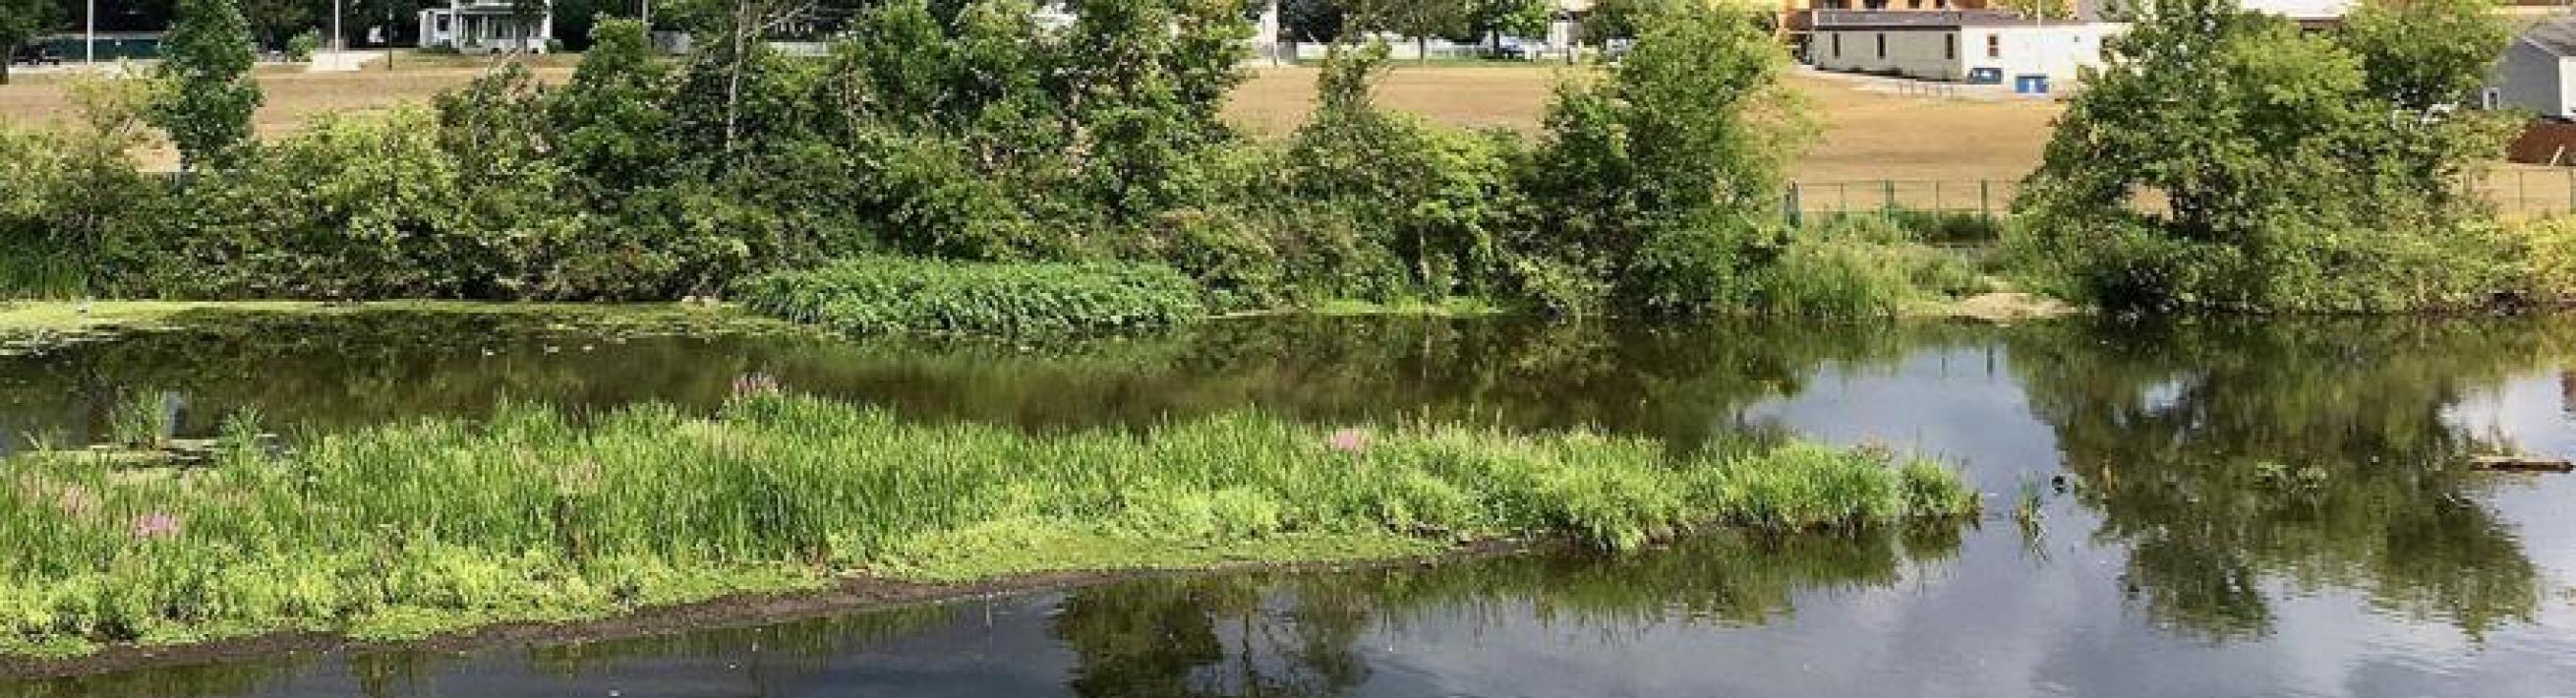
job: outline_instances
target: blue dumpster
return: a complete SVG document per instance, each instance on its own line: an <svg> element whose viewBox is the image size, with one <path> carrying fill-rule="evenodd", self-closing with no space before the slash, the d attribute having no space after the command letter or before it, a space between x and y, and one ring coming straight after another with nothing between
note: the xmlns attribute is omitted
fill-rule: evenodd
<svg viewBox="0 0 2576 698"><path fill-rule="evenodd" d="M2015 77L2015 93L2026 95L2044 95L2050 93L2049 77L2045 75L2020 75Z"/></svg>

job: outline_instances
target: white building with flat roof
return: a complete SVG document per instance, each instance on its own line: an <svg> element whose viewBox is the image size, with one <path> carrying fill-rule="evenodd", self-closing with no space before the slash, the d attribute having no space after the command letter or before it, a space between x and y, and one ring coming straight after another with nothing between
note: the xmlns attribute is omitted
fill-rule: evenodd
<svg viewBox="0 0 2576 698"><path fill-rule="evenodd" d="M1938 11L1852 11L1818 10L1806 49L1809 63L1822 70L1908 77L1927 80L1989 82L2016 86L2026 92L2049 92L2076 81L2084 68L2103 65L2105 40L2128 30L2125 24L2059 20L2030 20L2009 12L1980 10Z"/></svg>

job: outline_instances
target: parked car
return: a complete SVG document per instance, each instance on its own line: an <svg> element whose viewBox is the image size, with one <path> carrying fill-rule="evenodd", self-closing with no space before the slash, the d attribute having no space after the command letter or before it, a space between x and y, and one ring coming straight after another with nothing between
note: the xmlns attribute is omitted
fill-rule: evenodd
<svg viewBox="0 0 2576 698"><path fill-rule="evenodd" d="M40 45L30 44L17 47L11 52L10 61L14 64L37 65L61 65L63 61L60 55L53 52L50 48Z"/></svg>
<svg viewBox="0 0 2576 698"><path fill-rule="evenodd" d="M1546 49L1545 41L1526 41L1514 38L1505 38L1500 41L1496 51L1496 58L1512 60L1531 60Z"/></svg>
<svg viewBox="0 0 2576 698"><path fill-rule="evenodd" d="M1610 39L1604 43L1604 56L1609 60L1615 62L1624 60L1636 45L1636 39Z"/></svg>

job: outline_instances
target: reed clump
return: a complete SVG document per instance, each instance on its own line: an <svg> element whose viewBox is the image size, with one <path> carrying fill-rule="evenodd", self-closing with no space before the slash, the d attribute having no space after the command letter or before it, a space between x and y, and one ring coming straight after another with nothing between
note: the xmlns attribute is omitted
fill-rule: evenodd
<svg viewBox="0 0 2576 698"><path fill-rule="evenodd" d="M742 302L757 312L797 322L820 325L849 334L1047 335L1162 328L1190 322L1207 314L1197 282L1165 266L1129 263L993 263L863 256L815 269L775 273L747 280L737 290Z"/></svg>
<svg viewBox="0 0 2576 698"><path fill-rule="evenodd" d="M1221 563L1379 558L1431 552L1466 540L1565 535L1610 549L1630 548L1697 526L1724 524L1783 529L1874 526L1971 514L1978 502L1949 470L1876 452L1805 445L1674 455L1655 442L1582 433L1522 434L1448 424L1330 430L1255 413L1226 414L1143 429L1041 434L990 425L905 423L882 409L794 394L757 378L739 381L737 397L709 416L651 403L579 419L546 406L507 405L487 422L430 420L299 439L296 448L220 447L215 465L183 471L135 471L80 453L19 454L0 480L0 653L79 654L104 643L179 643L285 629L331 630L369 639L404 638L498 621L576 619L739 592L812 588L853 576L936 582L1042 571L1207 566Z"/></svg>

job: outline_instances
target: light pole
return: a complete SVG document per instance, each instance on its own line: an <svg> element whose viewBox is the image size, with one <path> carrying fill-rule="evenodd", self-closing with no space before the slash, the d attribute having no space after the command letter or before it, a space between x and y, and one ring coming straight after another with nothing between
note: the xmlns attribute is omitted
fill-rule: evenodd
<svg viewBox="0 0 2576 698"><path fill-rule="evenodd" d="M348 49L345 44L345 35L342 30L342 17L344 0L333 0L332 35L331 47L334 52L344 52Z"/></svg>
<svg viewBox="0 0 2576 698"><path fill-rule="evenodd" d="M84 62L94 64L96 60L95 51L96 25L95 19L96 11L96 0L88 0L85 7Z"/></svg>

